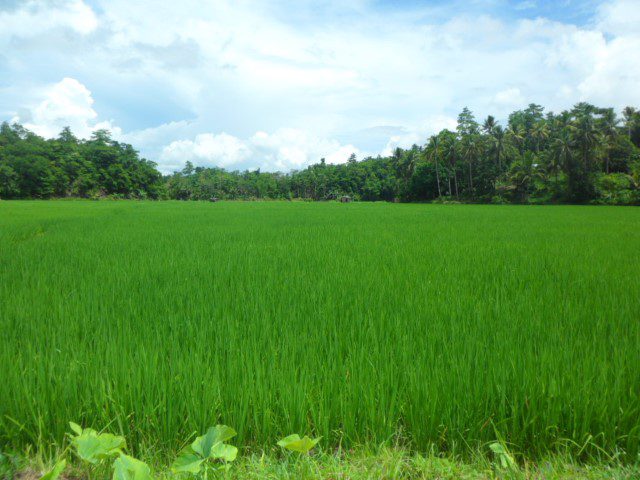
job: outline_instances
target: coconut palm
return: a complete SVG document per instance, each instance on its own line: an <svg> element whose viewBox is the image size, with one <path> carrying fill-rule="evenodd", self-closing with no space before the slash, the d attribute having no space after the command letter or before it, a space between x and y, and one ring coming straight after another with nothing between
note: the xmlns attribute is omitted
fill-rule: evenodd
<svg viewBox="0 0 640 480"><path fill-rule="evenodd" d="M628 106L623 109L623 116L625 121L625 125L627 129L627 134L630 138L634 119L635 115L637 112L634 107Z"/></svg>
<svg viewBox="0 0 640 480"><path fill-rule="evenodd" d="M591 168L592 154L597 144L599 139L593 116L586 114L578 116L573 124L571 129L573 141L578 149L580 150L582 163L588 172Z"/></svg>
<svg viewBox="0 0 640 480"><path fill-rule="evenodd" d="M535 143L536 149L536 153L540 153L540 144L546 140L549 136L549 129L546 121L537 121L532 128L530 135L532 139Z"/></svg>
<svg viewBox="0 0 640 480"><path fill-rule="evenodd" d="M431 136L431 137L427 148L431 159L435 165L436 177L437 181L438 197L442 197L441 192L439 170L439 165L438 161L440 152L439 153L440 145L440 138L436 135Z"/></svg>
<svg viewBox="0 0 640 480"><path fill-rule="evenodd" d="M506 136L505 131L500 125L496 125L492 131L492 134L491 134L493 146L492 147L499 173L502 172L502 160L505 154L506 150Z"/></svg>
<svg viewBox="0 0 640 480"><path fill-rule="evenodd" d="M600 129L601 135L600 139L605 155L605 170L607 174L609 174L609 170L611 151L615 143L616 138L618 135L618 128L619 120L617 119L615 111L611 108L602 110L600 122Z"/></svg>
<svg viewBox="0 0 640 480"><path fill-rule="evenodd" d="M491 135L496 127L497 123L494 117L490 115L485 119L485 120L482 128L485 133Z"/></svg>
<svg viewBox="0 0 640 480"><path fill-rule="evenodd" d="M534 181L544 179L544 171L538 163L538 158L532 151L527 151L524 155L517 159L511 166L509 170L508 177L509 181L512 185L514 190L521 201L526 201Z"/></svg>
<svg viewBox="0 0 640 480"><path fill-rule="evenodd" d="M572 158L572 151L573 143L570 132L568 128L563 128L559 133L552 145L551 154L551 166L555 174L556 184L558 183L558 175L560 171L568 166Z"/></svg>
<svg viewBox="0 0 640 480"><path fill-rule="evenodd" d="M510 139L517 148L519 153L522 154L526 139L526 131L522 125L518 125L517 127L507 129L507 133Z"/></svg>
<svg viewBox="0 0 640 480"><path fill-rule="evenodd" d="M473 185L473 176L472 169L473 165L481 153L480 138L478 135L470 135L464 137L462 141L462 155L468 165L470 194L473 195L474 188Z"/></svg>

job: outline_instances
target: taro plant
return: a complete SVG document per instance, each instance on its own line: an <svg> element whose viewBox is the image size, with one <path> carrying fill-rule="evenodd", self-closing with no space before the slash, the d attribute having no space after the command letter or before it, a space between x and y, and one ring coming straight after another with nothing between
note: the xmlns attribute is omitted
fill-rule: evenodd
<svg viewBox="0 0 640 480"><path fill-rule="evenodd" d="M84 429L76 423L70 422L70 426L76 435L72 437L72 445L75 447L76 453L81 459L92 464L96 464L121 454L126 447L125 437L113 435L108 433L98 433L96 430L89 428Z"/></svg>
<svg viewBox="0 0 640 480"><path fill-rule="evenodd" d="M152 480L150 469L147 464L124 453L126 442L124 437L106 433L101 433L89 428L84 429L77 424L70 422L70 426L75 434L72 438L72 444L79 458L94 465L117 456L112 466L113 470L112 480ZM52 475L44 480L56 480L66 465L62 459L48 475ZM57 468L61 464L61 468Z"/></svg>
<svg viewBox="0 0 640 480"><path fill-rule="evenodd" d="M220 470L228 471L230 467L230 463L236 459L238 452L237 447L224 443L228 440L236 436L236 431L230 427L223 425L217 425L214 427L209 428L205 434L196 438L192 444L183 450L173 464L171 468L174 473L187 473L202 477L206 479L210 472L214 472Z"/></svg>
<svg viewBox="0 0 640 480"><path fill-rule="evenodd" d="M115 461L113 465L113 473L112 480L151 480L152 478L149 466L145 463L137 459L120 452L120 456Z"/></svg>
<svg viewBox="0 0 640 480"><path fill-rule="evenodd" d="M494 442L489 445L490 450L491 450L499 462L501 468L508 470L517 470L517 464L514 458L507 448L503 443L499 442Z"/></svg>
<svg viewBox="0 0 640 480"><path fill-rule="evenodd" d="M311 450L315 447L322 437L319 437L315 439L312 439L305 435L302 439L298 434L292 434L278 441L277 444L285 449L292 451L298 452L302 454L309 454Z"/></svg>

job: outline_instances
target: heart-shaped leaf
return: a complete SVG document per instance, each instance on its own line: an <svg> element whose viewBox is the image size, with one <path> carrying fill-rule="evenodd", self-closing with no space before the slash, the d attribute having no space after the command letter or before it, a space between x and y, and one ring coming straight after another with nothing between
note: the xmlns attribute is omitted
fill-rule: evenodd
<svg viewBox="0 0 640 480"><path fill-rule="evenodd" d="M121 454L115 461L113 465L114 470L112 480L152 480L150 469L146 463L127 455Z"/></svg>
<svg viewBox="0 0 640 480"><path fill-rule="evenodd" d="M321 438L312 439L305 435L302 439L298 434L293 434L281 439L278 443L278 445L284 448L289 450L294 451L301 453L307 453L314 448Z"/></svg>
<svg viewBox="0 0 640 480"><path fill-rule="evenodd" d="M81 426L73 422L69 422L69 424L71 428L77 435L81 435L83 430Z"/></svg>
<svg viewBox="0 0 640 480"><path fill-rule="evenodd" d="M194 452L206 459L211 457L211 449L217 444L222 443L236 435L236 431L230 427L223 425L217 425L214 427L209 428L205 435L196 438L191 447Z"/></svg>
<svg viewBox="0 0 640 480"><path fill-rule="evenodd" d="M174 473L187 473L198 474L201 472L204 459L195 453L189 448L188 448L179 455L172 465L171 468Z"/></svg>
<svg viewBox="0 0 640 480"><path fill-rule="evenodd" d="M496 442L489 445L489 447L499 460L502 467L508 469L517 469L517 464L513 457L508 450L501 442Z"/></svg>
<svg viewBox="0 0 640 480"><path fill-rule="evenodd" d="M66 467L66 460L62 459L56 463L52 469L41 477L40 480L56 480Z"/></svg>
<svg viewBox="0 0 640 480"><path fill-rule="evenodd" d="M231 462L235 460L237 456L238 452L237 447L230 445L221 443L217 443L211 450L210 454L210 458L218 459L222 460L226 462Z"/></svg>
<svg viewBox="0 0 640 480"><path fill-rule="evenodd" d="M79 425L70 423L71 427L78 435L73 437L72 443L76 449L76 452L80 458L91 463L96 463L107 458L120 454L126 446L126 442L124 437L105 433L100 434L94 430L89 428L83 430Z"/></svg>

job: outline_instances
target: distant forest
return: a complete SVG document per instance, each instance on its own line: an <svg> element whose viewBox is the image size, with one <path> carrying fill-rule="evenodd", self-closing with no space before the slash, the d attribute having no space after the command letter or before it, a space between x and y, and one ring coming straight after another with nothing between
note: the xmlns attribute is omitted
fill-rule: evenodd
<svg viewBox="0 0 640 480"><path fill-rule="evenodd" d="M347 164L327 165L323 159L303 170L284 173L252 171L228 171L221 168L195 167L188 161L183 170L163 177L154 162L141 158L133 146L113 140L107 130L96 131L89 140L80 140L66 127L56 139L44 139L16 124L3 123L0 128L0 199L65 197L205 200L212 199L292 199L331 200L347 194L356 200L417 202L426 201L496 203L571 203L640 204L640 111L630 107L625 108L620 119L612 108L600 108L580 102L572 109L554 115L535 103L510 115L504 127L491 116L479 122L466 107L459 115L456 131L444 130L428 139L425 145L395 150L391 156L359 159L352 155Z"/></svg>

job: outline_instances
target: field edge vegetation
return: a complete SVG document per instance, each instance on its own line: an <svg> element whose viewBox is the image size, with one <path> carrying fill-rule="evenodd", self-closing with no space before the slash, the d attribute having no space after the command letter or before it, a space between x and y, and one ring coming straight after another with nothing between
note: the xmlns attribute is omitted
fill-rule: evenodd
<svg viewBox="0 0 640 480"><path fill-rule="evenodd" d="M499 459L487 449L475 452L469 459L433 452L417 453L395 446L381 446L377 448L357 448L346 451L325 452L321 450L309 456L296 456L279 452L275 450L243 450L230 470L211 477L237 480L322 480L326 479L377 480L423 479L456 480L633 480L640 478L640 463L626 464L613 460L591 459L585 462L577 461L570 456L553 455L533 462L521 458L516 468L506 468L501 465ZM8 480L39 480L41 476L53 468L55 460L28 452L24 455L0 454L0 478ZM69 455L69 463L59 480L85 479L104 480L113 478L108 464L95 468L74 460ZM151 467L151 477L157 480L185 479L190 477L174 473L150 451L149 458L142 457Z"/></svg>

